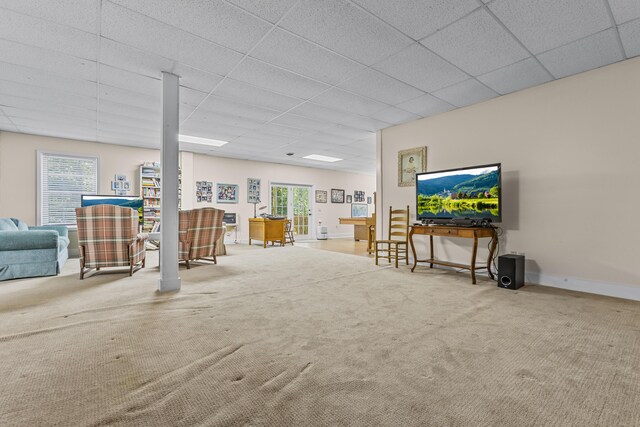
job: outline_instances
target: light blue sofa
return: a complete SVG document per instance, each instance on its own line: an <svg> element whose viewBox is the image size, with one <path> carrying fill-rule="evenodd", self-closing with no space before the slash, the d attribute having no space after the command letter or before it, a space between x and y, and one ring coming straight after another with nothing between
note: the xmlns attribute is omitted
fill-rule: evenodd
<svg viewBox="0 0 640 427"><path fill-rule="evenodd" d="M68 258L68 249L69 242L67 226L42 226L28 227L24 222L14 218L0 218L0 281L18 278L55 275L59 273L62 267Z"/></svg>

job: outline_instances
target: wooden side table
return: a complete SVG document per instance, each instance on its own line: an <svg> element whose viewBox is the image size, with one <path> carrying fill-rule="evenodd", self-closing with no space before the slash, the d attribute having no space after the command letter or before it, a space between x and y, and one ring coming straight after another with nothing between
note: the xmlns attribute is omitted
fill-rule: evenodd
<svg viewBox="0 0 640 427"><path fill-rule="evenodd" d="M429 263L432 269L434 264L464 269L469 269L471 273L472 284L476 284L475 270L486 269L493 280L494 276L491 270L491 264L497 244L497 234L494 228L488 227L468 227L446 226L433 225L429 226L417 225L410 226L409 241L414 259L414 263L411 272L415 270L418 262L422 262ZM468 238L473 239L473 246L470 264L461 264L443 260L434 259L433 240L433 236L457 238ZM417 259L413 238L414 234L423 235L428 235L430 242L430 254L428 259ZM485 266L476 267L476 260L478 241L479 238L491 238L490 250L488 258Z"/></svg>

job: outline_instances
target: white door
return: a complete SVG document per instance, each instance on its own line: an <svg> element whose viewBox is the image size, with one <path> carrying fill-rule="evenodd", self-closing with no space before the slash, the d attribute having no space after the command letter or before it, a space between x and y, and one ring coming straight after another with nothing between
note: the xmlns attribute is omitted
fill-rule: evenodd
<svg viewBox="0 0 640 427"><path fill-rule="evenodd" d="M274 184L271 184L271 215L287 217L292 223L292 227L295 239L303 240L312 238L312 201L311 196L312 192L310 186L290 184Z"/></svg>

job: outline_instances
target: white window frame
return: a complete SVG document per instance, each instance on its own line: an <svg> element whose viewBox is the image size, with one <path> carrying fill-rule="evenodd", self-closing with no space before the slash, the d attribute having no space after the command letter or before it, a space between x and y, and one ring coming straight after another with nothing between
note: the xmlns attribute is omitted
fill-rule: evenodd
<svg viewBox="0 0 640 427"><path fill-rule="evenodd" d="M65 225L75 227L75 223L61 224L52 224L44 223L43 212L43 199L42 176L43 156L55 156L73 158L96 160L96 192L87 192L82 194L98 194L100 189L100 157L93 155L86 155L37 150L37 155L37 204L36 208L37 214L37 225Z"/></svg>

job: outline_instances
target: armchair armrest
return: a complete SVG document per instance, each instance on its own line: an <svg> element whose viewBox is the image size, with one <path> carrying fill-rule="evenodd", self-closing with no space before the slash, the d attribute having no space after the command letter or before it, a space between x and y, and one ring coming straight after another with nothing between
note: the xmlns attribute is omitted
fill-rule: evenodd
<svg viewBox="0 0 640 427"><path fill-rule="evenodd" d="M58 245L58 232L54 230L38 230L32 231L0 231L0 251L20 250L41 249L48 249L53 248L57 249Z"/></svg>
<svg viewBox="0 0 640 427"><path fill-rule="evenodd" d="M58 226L50 225L48 226L31 226L30 225L29 230L54 230L58 232L59 236L66 237L68 237L68 228L65 226Z"/></svg>

